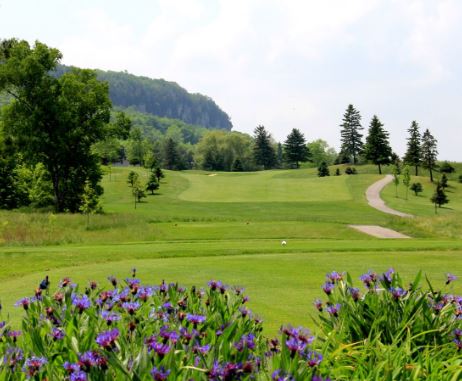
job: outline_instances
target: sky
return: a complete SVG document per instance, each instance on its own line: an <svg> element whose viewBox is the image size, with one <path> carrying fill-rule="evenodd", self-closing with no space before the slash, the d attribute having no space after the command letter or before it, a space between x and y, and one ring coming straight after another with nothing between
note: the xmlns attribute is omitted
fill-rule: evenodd
<svg viewBox="0 0 462 381"><path fill-rule="evenodd" d="M263 124L277 141L284 141L292 128L300 129L308 141L322 138L338 150L341 119L348 104L352 104L361 112L365 135L373 114L377 115L388 130L393 148L400 155L406 150L407 129L415 119L423 130L428 128L437 139L441 159L462 161L462 1L458 0L162 0L73 0L0 0L0 38L14 37L32 42L38 40L63 52L63 64L127 72L176 82L191 92L198 92L211 97L231 118L234 130L251 133L257 125Z"/></svg>

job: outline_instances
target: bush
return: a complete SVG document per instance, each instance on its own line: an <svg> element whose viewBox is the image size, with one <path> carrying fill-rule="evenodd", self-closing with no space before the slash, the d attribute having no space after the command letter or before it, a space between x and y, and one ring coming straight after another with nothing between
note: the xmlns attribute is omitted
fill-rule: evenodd
<svg viewBox="0 0 462 381"><path fill-rule="evenodd" d="M330 172L328 166L326 162L322 162L320 166L318 168L318 175L319 177L323 177L330 176Z"/></svg>
<svg viewBox="0 0 462 381"><path fill-rule="evenodd" d="M346 167L345 172L345 174L349 175L353 175L357 174L357 171L355 167Z"/></svg>
<svg viewBox="0 0 462 381"><path fill-rule="evenodd" d="M458 179L460 184L461 182L462 184L462 175L460 175Z"/></svg>
<svg viewBox="0 0 462 381"><path fill-rule="evenodd" d="M440 166L440 172L443 173L450 174L455 172L455 168L447 161L444 161Z"/></svg>
<svg viewBox="0 0 462 381"><path fill-rule="evenodd" d="M423 192L423 188L421 183L419 182L415 183L413 183L410 188L414 192L417 197L419 193Z"/></svg>

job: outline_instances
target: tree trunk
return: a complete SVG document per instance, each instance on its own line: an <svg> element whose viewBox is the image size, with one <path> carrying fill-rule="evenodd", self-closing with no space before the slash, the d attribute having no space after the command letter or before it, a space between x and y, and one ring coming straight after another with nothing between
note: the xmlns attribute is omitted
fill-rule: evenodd
<svg viewBox="0 0 462 381"><path fill-rule="evenodd" d="M415 169L415 176L418 176L418 167L416 164Z"/></svg>
<svg viewBox="0 0 462 381"><path fill-rule="evenodd" d="M379 173L380 174L382 174L381 166L380 162L378 165Z"/></svg>
<svg viewBox="0 0 462 381"><path fill-rule="evenodd" d="M430 179L433 184L433 175L431 166L429 167L430 175Z"/></svg>

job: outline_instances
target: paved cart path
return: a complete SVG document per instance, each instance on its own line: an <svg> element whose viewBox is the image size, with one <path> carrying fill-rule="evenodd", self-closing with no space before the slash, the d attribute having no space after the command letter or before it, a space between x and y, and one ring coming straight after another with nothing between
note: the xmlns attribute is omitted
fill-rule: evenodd
<svg viewBox="0 0 462 381"><path fill-rule="evenodd" d="M413 215L401 212L393 209L389 207L385 204L384 200L381 199L380 194L384 187L393 181L393 175L386 175L384 178L376 182L369 187L366 191L366 197L370 206L376 209L385 213L407 218L415 217Z"/></svg>

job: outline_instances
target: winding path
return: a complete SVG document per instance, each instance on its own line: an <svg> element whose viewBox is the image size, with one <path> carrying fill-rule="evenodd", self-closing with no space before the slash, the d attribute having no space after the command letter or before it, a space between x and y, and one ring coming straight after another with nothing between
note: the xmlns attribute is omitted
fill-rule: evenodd
<svg viewBox="0 0 462 381"><path fill-rule="evenodd" d="M415 217L413 215L401 212L393 209L387 206L380 196L380 193L384 187L393 181L393 175L386 175L384 178L376 182L369 187L366 191L366 197L370 206L376 209L385 213L407 218Z"/></svg>

